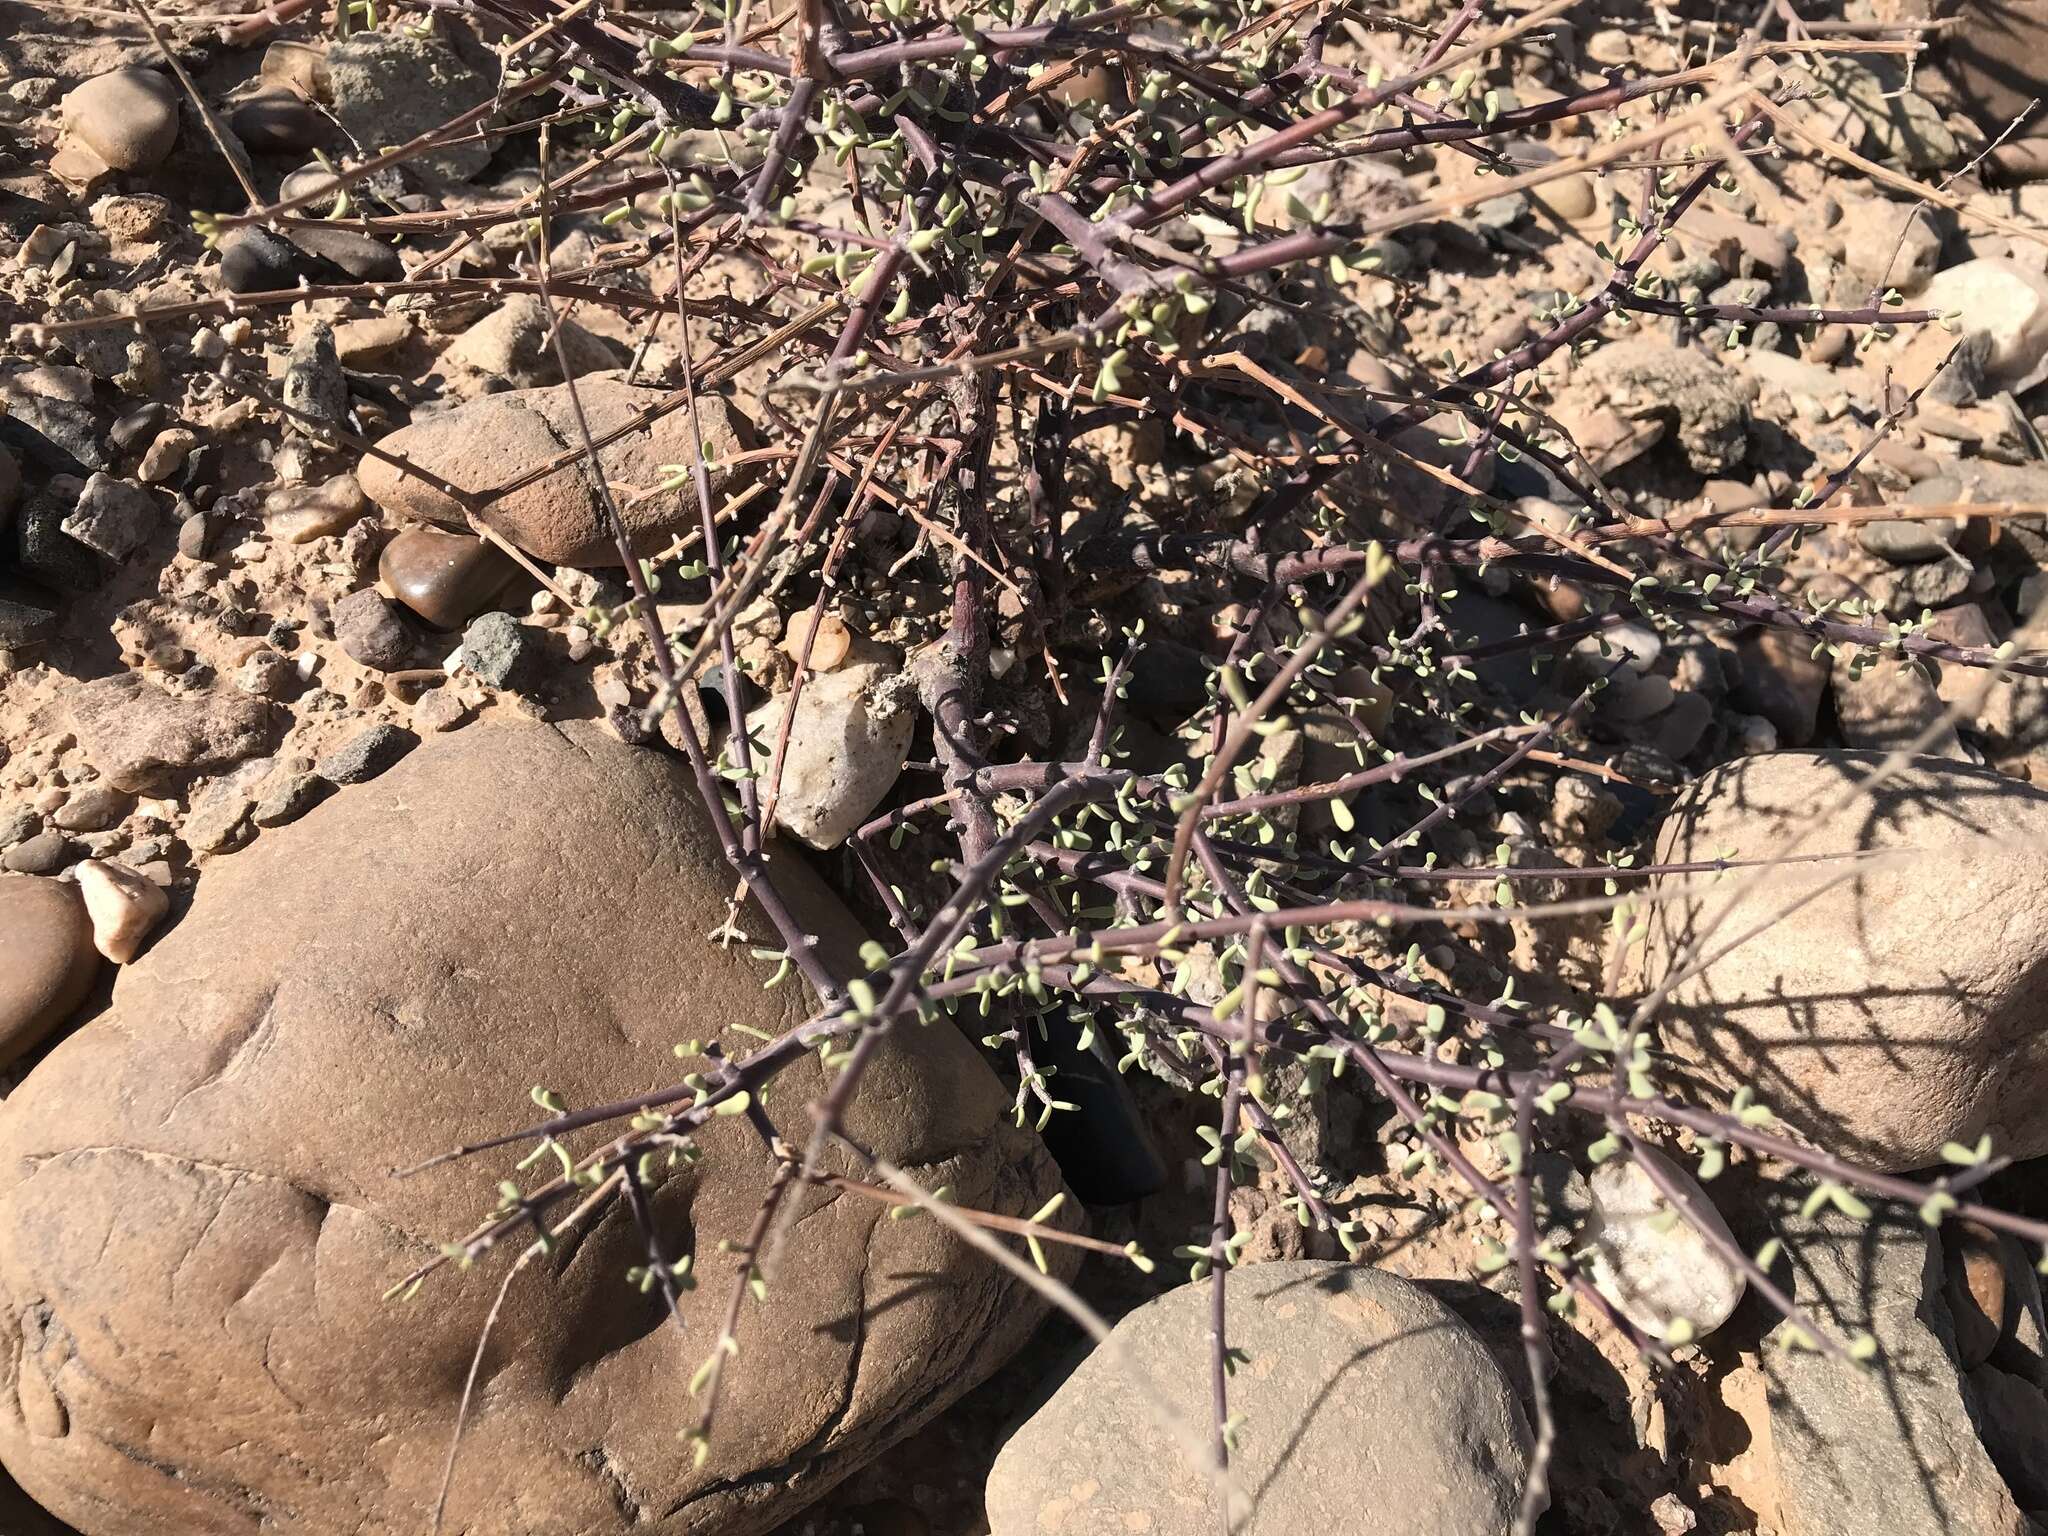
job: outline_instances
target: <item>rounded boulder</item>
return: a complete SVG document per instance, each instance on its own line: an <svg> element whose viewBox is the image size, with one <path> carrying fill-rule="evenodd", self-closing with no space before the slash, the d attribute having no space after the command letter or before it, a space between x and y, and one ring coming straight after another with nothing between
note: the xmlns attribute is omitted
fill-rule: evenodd
<svg viewBox="0 0 2048 1536"><path fill-rule="evenodd" d="M437 1275L409 1302L382 1294L494 1208L530 1143L398 1178L390 1171L534 1122L533 1085L585 1107L651 1092L704 1064L675 1059L676 1042L716 1038L736 1057L806 1018L814 1005L792 979L771 992L747 945L713 945L734 880L675 761L582 727L478 726L423 749L206 872L187 915L121 976L111 1008L42 1061L0 1114L0 1462L41 1505L86 1532L353 1536L425 1528L472 1358L510 1253ZM745 1240L774 1164L745 1117L722 1117L698 1137L701 1159L660 1173L648 1201L669 1261L692 1255L701 1284L680 1297L680 1326L627 1276L647 1255L628 1212L614 1203L513 1282L485 1354L448 1504L446 1528L480 1536L749 1533L774 1525L968 1389L1020 1343L1039 1313L1031 1294L932 1220L888 1220L882 1205L823 1187L802 1190L763 1302L747 1301L708 1458L699 1467L677 1433L696 1422L691 1376L712 1351L735 1270L719 1243ZM965 1205L1026 1214L1060 1187L1041 1144L1008 1124L1000 1084L950 1023L908 1028L878 1055L848 1122L849 1134ZM836 901L789 851L773 854L780 892L843 974L862 936ZM767 1086L766 1109L794 1137L826 1079L813 1050L801 1053ZM616 1124L567 1138L580 1151L621 1134ZM758 942L773 930L746 908L736 920Z"/></svg>
<svg viewBox="0 0 2048 1536"><path fill-rule="evenodd" d="M1819 751L1751 756L1707 774L1674 803L1656 841L1658 862L1753 861L1760 867L1670 877L1657 885L1635 978L1641 991L1670 986L1657 1018L1666 1045L1729 1093L1749 1086L1760 1101L1828 1150L1887 1171L1933 1166L1947 1141L1971 1144L1988 1131L2000 1152L2023 1158L2048 1153L2048 1032L2041 1028L2048 963L2048 793L1996 772L1941 758L1920 758L1874 783L1882 752Z"/></svg>
<svg viewBox="0 0 2048 1536"><path fill-rule="evenodd" d="M1434 1297L1398 1277L1363 1265L1290 1260L1233 1270L1226 1289L1226 1344L1243 1355L1229 1378L1229 1412L1238 1423L1232 1465L1240 1535L1508 1536L1526 1478L1528 1429L1513 1389L1474 1331ZM1112 1331L1113 1348L1095 1350L1002 1448L986 1489L992 1536L1081 1536L1132 1531L1152 1536L1212 1536L1219 1528L1218 1493L1182 1442L1187 1432L1206 1448L1212 1422L1209 1378L1211 1286L1182 1285L1125 1316ZM1128 1377L1119 1353L1142 1371L1183 1430L1169 1433L1143 1387Z"/></svg>
<svg viewBox="0 0 2048 1536"><path fill-rule="evenodd" d="M86 81L67 94L61 106L65 127L110 167L119 171L147 171L159 165L173 150L179 131L179 100L175 86L162 75L142 68L121 68Z"/></svg>

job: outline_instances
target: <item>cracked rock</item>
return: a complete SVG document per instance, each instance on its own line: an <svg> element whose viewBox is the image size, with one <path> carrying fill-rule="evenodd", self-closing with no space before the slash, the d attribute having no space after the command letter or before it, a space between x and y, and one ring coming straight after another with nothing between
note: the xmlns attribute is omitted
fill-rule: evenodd
<svg viewBox="0 0 2048 1536"><path fill-rule="evenodd" d="M392 1180L388 1173L530 1112L522 1086L540 1082L579 1106L636 1093L682 1029L746 1050L744 1029L782 1033L814 1006L800 991L761 988L771 967L704 937L724 922L731 878L682 766L584 726L489 725L446 736L207 871L185 916L119 977L111 1008L38 1064L0 1116L0 1326L22 1411L0 1415L0 1456L30 1496L85 1528L223 1529L260 1523L278 1536L364 1536L413 1524L437 1482L465 1373L501 1273L489 1264L437 1278L397 1333L383 1289L471 1221L517 1153ZM702 1467L678 1451L673 1427L693 1413L689 1381L726 1303L722 1284L683 1292L681 1331L623 1275L645 1252L622 1208L595 1221L543 1286L518 1288L495 1336L508 1351L455 1470L449 1524L476 1533L753 1531L773 1526L970 1389L1023 1341L1042 1311L1032 1294L933 1221L888 1221L874 1204L806 1188L791 1230L804 1259L779 1273L771 1304L747 1314L745 1367L729 1376L720 1433ZM882 1047L848 1133L966 1205L1024 1215L1061 1187L1042 1146L1007 1121L1007 1094L961 1034L936 1027ZM655 1225L707 1254L752 1223L772 1159L743 1119L717 1118L700 1138L703 1161L651 1189ZM778 884L834 971L852 974L863 933L804 865L789 862ZM826 1068L804 1051L773 1082L775 1101L798 1106L825 1090ZM117 1221L123 1263L99 1259Z"/></svg>

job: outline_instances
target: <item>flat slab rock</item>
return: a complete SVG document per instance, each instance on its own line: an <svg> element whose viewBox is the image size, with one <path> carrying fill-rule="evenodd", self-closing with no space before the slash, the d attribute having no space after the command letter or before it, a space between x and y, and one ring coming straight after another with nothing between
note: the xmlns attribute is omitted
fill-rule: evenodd
<svg viewBox="0 0 2048 1536"><path fill-rule="evenodd" d="M1807 1350L1770 1348L1767 1352L1769 1439L1779 1489L1778 1523L1787 1536L1840 1536L1853 1531L1895 1536L2029 1536L2036 1529L2018 1509L1978 1435L1978 1405L1956 1366L1952 1315L1942 1296L1942 1248L1909 1210L1861 1224L1831 1212L1794 1223L1784 1234L1796 1274L1794 1301L1839 1340L1868 1331L1878 1342L1880 1354L1867 1368Z"/></svg>
<svg viewBox="0 0 2048 1536"><path fill-rule="evenodd" d="M1230 1380L1230 1414L1242 1418L1233 1465L1240 1489L1258 1491L1256 1509L1234 1529L1244 1536L1504 1536L1512 1529L1526 1471L1528 1431L1513 1389L1476 1334L1440 1301L1398 1277L1362 1265L1293 1260L1253 1265L1232 1272L1226 1291L1228 1344L1245 1354ZM1002 1448L986 1490L992 1536L1211 1536L1222 1527L1216 1494L1107 1347L1094 1351ZM1211 1286L1183 1285L1128 1314L1113 1330L1113 1342L1137 1365L1180 1421L1208 1442Z"/></svg>
<svg viewBox="0 0 2048 1536"><path fill-rule="evenodd" d="M590 1106L675 1081L677 1040L721 1036L735 1055L806 1016L812 1005L794 984L764 992L762 964L702 938L723 920L731 878L675 762L583 727L482 726L433 742L204 873L189 913L120 977L111 1008L42 1060L0 1116L0 1461L38 1503L87 1532L363 1536L425 1529L468 1363L503 1270L451 1272L406 1305L379 1299L386 1288L491 1208L517 1148L397 1181L388 1170L533 1120L533 1083ZM743 1120L717 1120L701 1160L661 1181L651 1198L659 1228L705 1279L682 1297L683 1334L625 1276L645 1251L619 1209L513 1287L492 1343L449 1504L447 1529L472 1536L749 1534L777 1523L971 1387L1021 1342L1040 1314L1032 1295L933 1221L885 1219L880 1206L827 1191L806 1194L767 1301L743 1313L741 1351L706 1465L697 1469L676 1431L694 1420L688 1382L717 1334L731 1268L715 1245L747 1233L770 1167ZM935 1025L884 1050L848 1130L964 1203L1024 1214L1060 1188L1038 1139L1009 1125L1005 1092L961 1034ZM775 855L784 894L834 964L853 967L862 934L792 852ZM817 1054L805 1053L772 1084L769 1106L787 1121L824 1088Z"/></svg>

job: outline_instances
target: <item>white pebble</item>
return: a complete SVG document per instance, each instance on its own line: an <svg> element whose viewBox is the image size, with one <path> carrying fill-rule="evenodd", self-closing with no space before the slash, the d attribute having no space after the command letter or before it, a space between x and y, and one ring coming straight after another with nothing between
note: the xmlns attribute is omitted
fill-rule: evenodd
<svg viewBox="0 0 2048 1536"><path fill-rule="evenodd" d="M95 947L108 959L120 965L130 962L168 911L168 897L162 889L140 873L125 866L91 858L75 866L76 879L92 925Z"/></svg>

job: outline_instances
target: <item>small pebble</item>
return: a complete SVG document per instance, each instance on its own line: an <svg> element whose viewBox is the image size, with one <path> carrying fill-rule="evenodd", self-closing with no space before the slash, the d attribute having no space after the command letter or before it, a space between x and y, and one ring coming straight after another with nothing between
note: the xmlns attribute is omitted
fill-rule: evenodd
<svg viewBox="0 0 2048 1536"><path fill-rule="evenodd" d="M183 467L188 456L197 443L197 435L186 428L170 428L157 435L144 455L137 472L139 479L146 483L160 485L169 482Z"/></svg>
<svg viewBox="0 0 2048 1536"><path fill-rule="evenodd" d="M318 485L284 486L266 495L262 508L267 530L272 537L291 544L304 544L318 538L341 535L366 512L368 504L354 474L341 473Z"/></svg>
<svg viewBox="0 0 2048 1536"><path fill-rule="evenodd" d="M465 722L469 712L468 708L451 685L431 689L422 694L415 704L411 714L412 723L422 732L439 733L454 729Z"/></svg>
<svg viewBox="0 0 2048 1536"><path fill-rule="evenodd" d="M273 827L299 819L332 792L333 782L313 770L287 775L268 784L253 810L253 819L259 827Z"/></svg>
<svg viewBox="0 0 2048 1536"><path fill-rule="evenodd" d="M334 634L345 653L360 664L378 671L394 671L409 664L414 648L413 638L392 607L374 588L362 588L336 602L332 611Z"/></svg>
<svg viewBox="0 0 2048 1536"><path fill-rule="evenodd" d="M267 649L262 649L245 659L237 669L234 680L236 688L257 697L278 700L288 699L298 692L303 682L296 664L290 659Z"/></svg>
<svg viewBox="0 0 2048 1536"><path fill-rule="evenodd" d="M510 614L496 611L481 615L467 627L459 653L461 665L483 681L496 688L512 687L525 671L531 658L532 645L525 631Z"/></svg>

